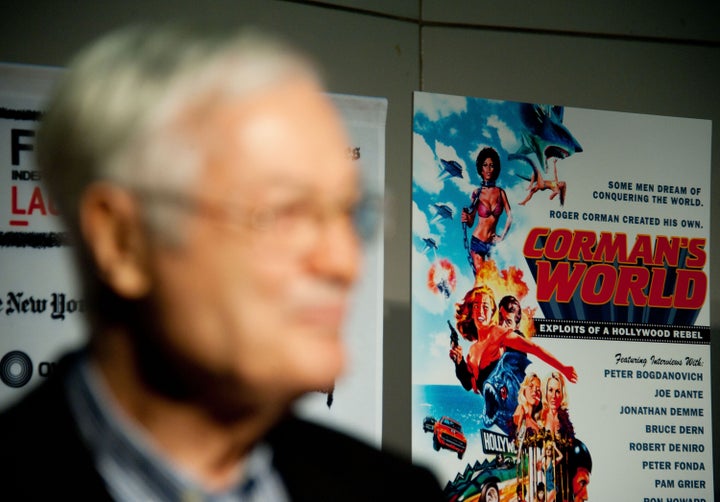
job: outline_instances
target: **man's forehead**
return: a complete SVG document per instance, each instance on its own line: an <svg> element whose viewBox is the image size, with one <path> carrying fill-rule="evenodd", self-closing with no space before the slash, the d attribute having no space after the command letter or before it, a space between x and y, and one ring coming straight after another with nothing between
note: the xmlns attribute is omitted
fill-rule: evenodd
<svg viewBox="0 0 720 502"><path fill-rule="evenodd" d="M287 86L280 86L254 98L231 102L214 110L215 117L206 122L207 128L202 134L206 140L208 165L211 171L224 173L247 185L278 184L277 190L310 190L330 186L356 184L357 172L347 155L349 143L338 114L327 97L321 94L319 89L311 83L298 82Z"/></svg>
<svg viewBox="0 0 720 502"><path fill-rule="evenodd" d="M314 81L302 78L296 78L274 84L245 96L222 96L212 104L214 114L227 125L242 126L252 134L263 135L274 128L280 123L293 123L301 120L306 126L303 130L307 135L317 131L317 126L330 124L334 129L342 130L338 112L327 95Z"/></svg>
<svg viewBox="0 0 720 502"><path fill-rule="evenodd" d="M213 148L242 140L249 141L265 141L282 127L296 126L294 135L305 136L322 135L322 141L337 140L342 142L345 147L349 146L338 112L330 99L319 85L310 79L297 77L289 80L285 80L243 95L237 95L226 93L216 93L197 98L194 104L189 104L183 113L178 117L180 125L200 137L203 144Z"/></svg>

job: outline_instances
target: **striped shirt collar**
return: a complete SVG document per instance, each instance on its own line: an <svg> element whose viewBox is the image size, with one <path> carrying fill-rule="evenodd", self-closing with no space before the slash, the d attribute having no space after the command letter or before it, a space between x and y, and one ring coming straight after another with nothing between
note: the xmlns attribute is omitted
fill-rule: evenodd
<svg viewBox="0 0 720 502"><path fill-rule="evenodd" d="M233 486L223 492L207 492L200 484L178 469L154 447L153 439L140 427L120 413L101 378L93 368L86 353L71 370L65 385L71 409L76 419L82 436L92 452L98 470L113 498L118 501L236 502L285 501L290 500L279 474L272 465L272 450L267 444L260 444L251 451L246 462L244 476Z"/></svg>

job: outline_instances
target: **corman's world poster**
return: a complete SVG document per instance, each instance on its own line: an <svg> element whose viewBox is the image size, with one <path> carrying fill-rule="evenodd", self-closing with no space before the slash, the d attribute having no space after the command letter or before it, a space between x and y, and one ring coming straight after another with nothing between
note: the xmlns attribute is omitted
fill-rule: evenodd
<svg viewBox="0 0 720 502"><path fill-rule="evenodd" d="M434 94L421 92L414 94L412 278L412 459L433 467L449 500L526 501L620 500L641 501L713 500L710 374L709 258L711 121Z"/></svg>

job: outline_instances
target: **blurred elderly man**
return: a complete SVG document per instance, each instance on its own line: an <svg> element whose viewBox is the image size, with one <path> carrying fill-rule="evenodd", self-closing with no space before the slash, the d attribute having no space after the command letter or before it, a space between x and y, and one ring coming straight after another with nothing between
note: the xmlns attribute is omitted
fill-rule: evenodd
<svg viewBox="0 0 720 502"><path fill-rule="evenodd" d="M38 163L73 238L86 299L90 304L88 348L63 358L54 377L0 417L0 440L4 453L2 496L12 500L45 500L69 496L76 500L214 500L271 501L296 500L381 500L398 491L411 500L442 500L441 491L429 472L335 432L290 416L292 401L309 391L330 387L345 367L341 328L361 258L361 237L358 231L367 218L367 206L340 121L309 62L276 41L255 32L217 41L166 30L128 29L108 36L78 56L58 87L41 125L36 146Z"/></svg>

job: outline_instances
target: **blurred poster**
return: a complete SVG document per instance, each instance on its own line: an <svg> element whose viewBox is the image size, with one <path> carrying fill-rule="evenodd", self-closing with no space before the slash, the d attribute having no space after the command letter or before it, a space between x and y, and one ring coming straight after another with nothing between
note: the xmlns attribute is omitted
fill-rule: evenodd
<svg viewBox="0 0 720 502"><path fill-rule="evenodd" d="M10 404L41 380L51 375L56 360L60 354L80 343L86 337L83 318L84 304L75 282L73 258L68 248L60 219L36 168L33 154L35 133L46 96L61 73L60 69L43 67L2 64L0 70L0 198L0 407Z"/></svg>
<svg viewBox="0 0 720 502"><path fill-rule="evenodd" d="M619 500L713 500L710 386L709 265L711 123L707 121L454 96L418 92L414 94L412 285L412 459L433 466L450 500L526 501Z"/></svg>
<svg viewBox="0 0 720 502"><path fill-rule="evenodd" d="M6 64L0 64L0 176L4 180L0 184L0 408L7 406L52 373L55 362L62 353L79 345L85 341L84 303L75 278L73 259L58 214L44 186L33 159L34 139L46 97L63 70L59 68ZM347 327L348 351L352 365L346 376L332 389L309 396L299 407L302 414L355 434L379 446L381 441L383 242L379 232L375 239L367 245L363 279L356 292L356 304ZM357 161L368 190L382 198L384 189L385 125L387 102L384 98L331 95L346 120L353 144L348 147L348 155Z"/></svg>
<svg viewBox="0 0 720 502"><path fill-rule="evenodd" d="M377 447L381 446L382 430L383 295L383 252L384 248L382 230L366 245L361 278L356 288L354 303L347 326L347 351L349 363L348 373L328 392L307 395L299 404L298 411L308 417L360 437ZM333 100L340 110L350 134L352 143L349 154L359 164L365 188L380 200L384 198L385 166L385 129L387 109L387 100L382 98L332 94Z"/></svg>

